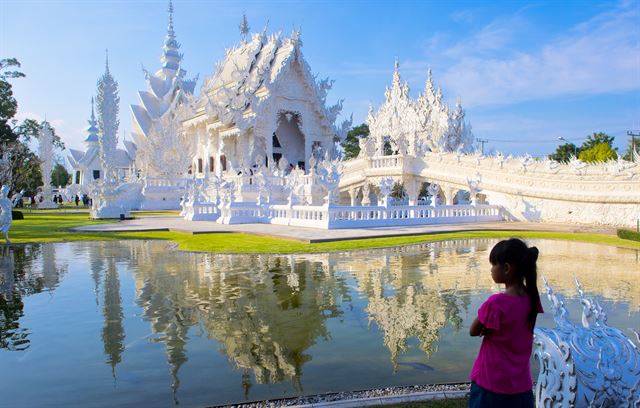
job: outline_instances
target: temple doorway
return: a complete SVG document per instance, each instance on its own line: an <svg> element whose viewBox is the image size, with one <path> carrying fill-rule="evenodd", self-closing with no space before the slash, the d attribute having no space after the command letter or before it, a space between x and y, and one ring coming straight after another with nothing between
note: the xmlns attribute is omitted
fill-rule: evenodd
<svg viewBox="0 0 640 408"><path fill-rule="evenodd" d="M272 147L273 159L277 162L281 157L285 157L289 165L296 166L305 169L305 137L300 128L301 123L300 114L296 112L286 111L282 111L278 113L277 122L278 126L272 137Z"/></svg>

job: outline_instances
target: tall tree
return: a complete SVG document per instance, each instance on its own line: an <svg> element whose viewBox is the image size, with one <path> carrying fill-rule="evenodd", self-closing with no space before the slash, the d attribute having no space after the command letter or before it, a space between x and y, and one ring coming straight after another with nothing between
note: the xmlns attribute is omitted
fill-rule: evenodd
<svg viewBox="0 0 640 408"><path fill-rule="evenodd" d="M60 186L64 187L69 183L71 176L65 167L61 163L56 163L51 175L51 186Z"/></svg>
<svg viewBox="0 0 640 408"><path fill-rule="evenodd" d="M13 95L12 86L8 79L25 77L25 75L15 69L20 68L20 63L14 58L0 59L0 154L9 164L9 171L0 173L7 174L7 180L0 180L0 183L5 183L10 185L13 191L27 190L33 193L42 183L42 177L39 166L40 162L35 153L30 150L28 143L32 138L38 138L44 124L30 118L20 122L14 117L17 112L18 104ZM64 145L52 127L53 146L64 149Z"/></svg>
<svg viewBox="0 0 640 408"><path fill-rule="evenodd" d="M344 150L344 160L348 160L354 158L358 156L360 152L360 148L359 139L365 138L369 136L369 128L367 124L362 124L349 130L345 139L341 144Z"/></svg>
<svg viewBox="0 0 640 408"><path fill-rule="evenodd" d="M597 145L605 143L611 148L613 148L612 144L615 138L610 136L603 132L594 132L591 136L590 134L580 148L581 151L586 150L593 148Z"/></svg>
<svg viewBox="0 0 640 408"><path fill-rule="evenodd" d="M557 147L555 153L548 155L549 159L557 161L563 163L568 163L571 157L576 155L579 153L578 149L576 145L572 143L566 143Z"/></svg>

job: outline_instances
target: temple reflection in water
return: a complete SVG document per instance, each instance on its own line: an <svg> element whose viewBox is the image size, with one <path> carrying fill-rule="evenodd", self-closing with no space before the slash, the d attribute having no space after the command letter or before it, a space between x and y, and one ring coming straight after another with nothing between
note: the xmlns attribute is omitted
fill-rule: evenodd
<svg viewBox="0 0 640 408"><path fill-rule="evenodd" d="M302 393L303 367L314 359L313 347L320 341L329 342L336 333L329 322L342 320L348 311L361 308L368 323L366 328L388 351L388 359L395 373L400 356L406 353L413 340L427 361L438 351L441 332L445 329L457 336L467 336L464 319L475 314L474 296L498 290L489 274L488 251L497 240L446 241L405 247L344 253L289 255L225 255L188 253L169 250L167 243L150 241L104 242L68 244L79 259L85 259L92 285L90 290L103 319L101 332L104 360L116 380L119 366L126 359L128 318L148 323L150 332L145 341L162 345L169 369L172 393L177 404L181 368L194 356L189 350L190 337L199 336L211 342L211 348L222 353L234 369L242 373L242 387L247 398L253 384L291 383L296 392ZM560 241L535 241L541 252L539 270L556 290L575 297L574 275L590 293L610 301L624 303L637 321L640 309L640 265L637 251L613 247ZM69 264L56 258L56 244L3 248L0 286L1 316L0 347L9 350L23 350L29 347L29 327L22 327L24 299L32 294L55 290L64 278ZM137 311L134 316L125 314L126 298L132 298ZM135 293L123 293L122 279L131 281Z"/></svg>

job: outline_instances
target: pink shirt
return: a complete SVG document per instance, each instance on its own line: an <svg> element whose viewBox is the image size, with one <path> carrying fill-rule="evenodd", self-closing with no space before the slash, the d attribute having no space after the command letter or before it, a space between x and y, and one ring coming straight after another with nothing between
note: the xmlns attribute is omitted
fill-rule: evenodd
<svg viewBox="0 0 640 408"><path fill-rule="evenodd" d="M483 388L496 393L507 394L518 394L532 389L532 380L530 372L530 359L532 351L533 337L528 321L528 316L531 306L528 296L513 296L500 293L493 295L482 304L478 312L478 319L486 328L480 350L473 366L470 378ZM539 313L543 313L542 305L539 305Z"/></svg>

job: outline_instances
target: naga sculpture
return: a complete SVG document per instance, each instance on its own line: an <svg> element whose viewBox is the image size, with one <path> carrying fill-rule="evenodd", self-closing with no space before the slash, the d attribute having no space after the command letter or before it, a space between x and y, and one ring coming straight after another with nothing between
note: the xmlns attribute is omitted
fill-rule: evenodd
<svg viewBox="0 0 640 408"><path fill-rule="evenodd" d="M541 366L536 386L537 407L640 407L640 353L637 345L620 330L607 325L607 315L601 306L595 299L586 297L579 282L575 280L583 310L581 326L569 321L569 314L562 297L554 292L545 279L544 286L553 308L553 314L556 327L552 329L540 328L536 329L534 334L535 356Z"/></svg>

